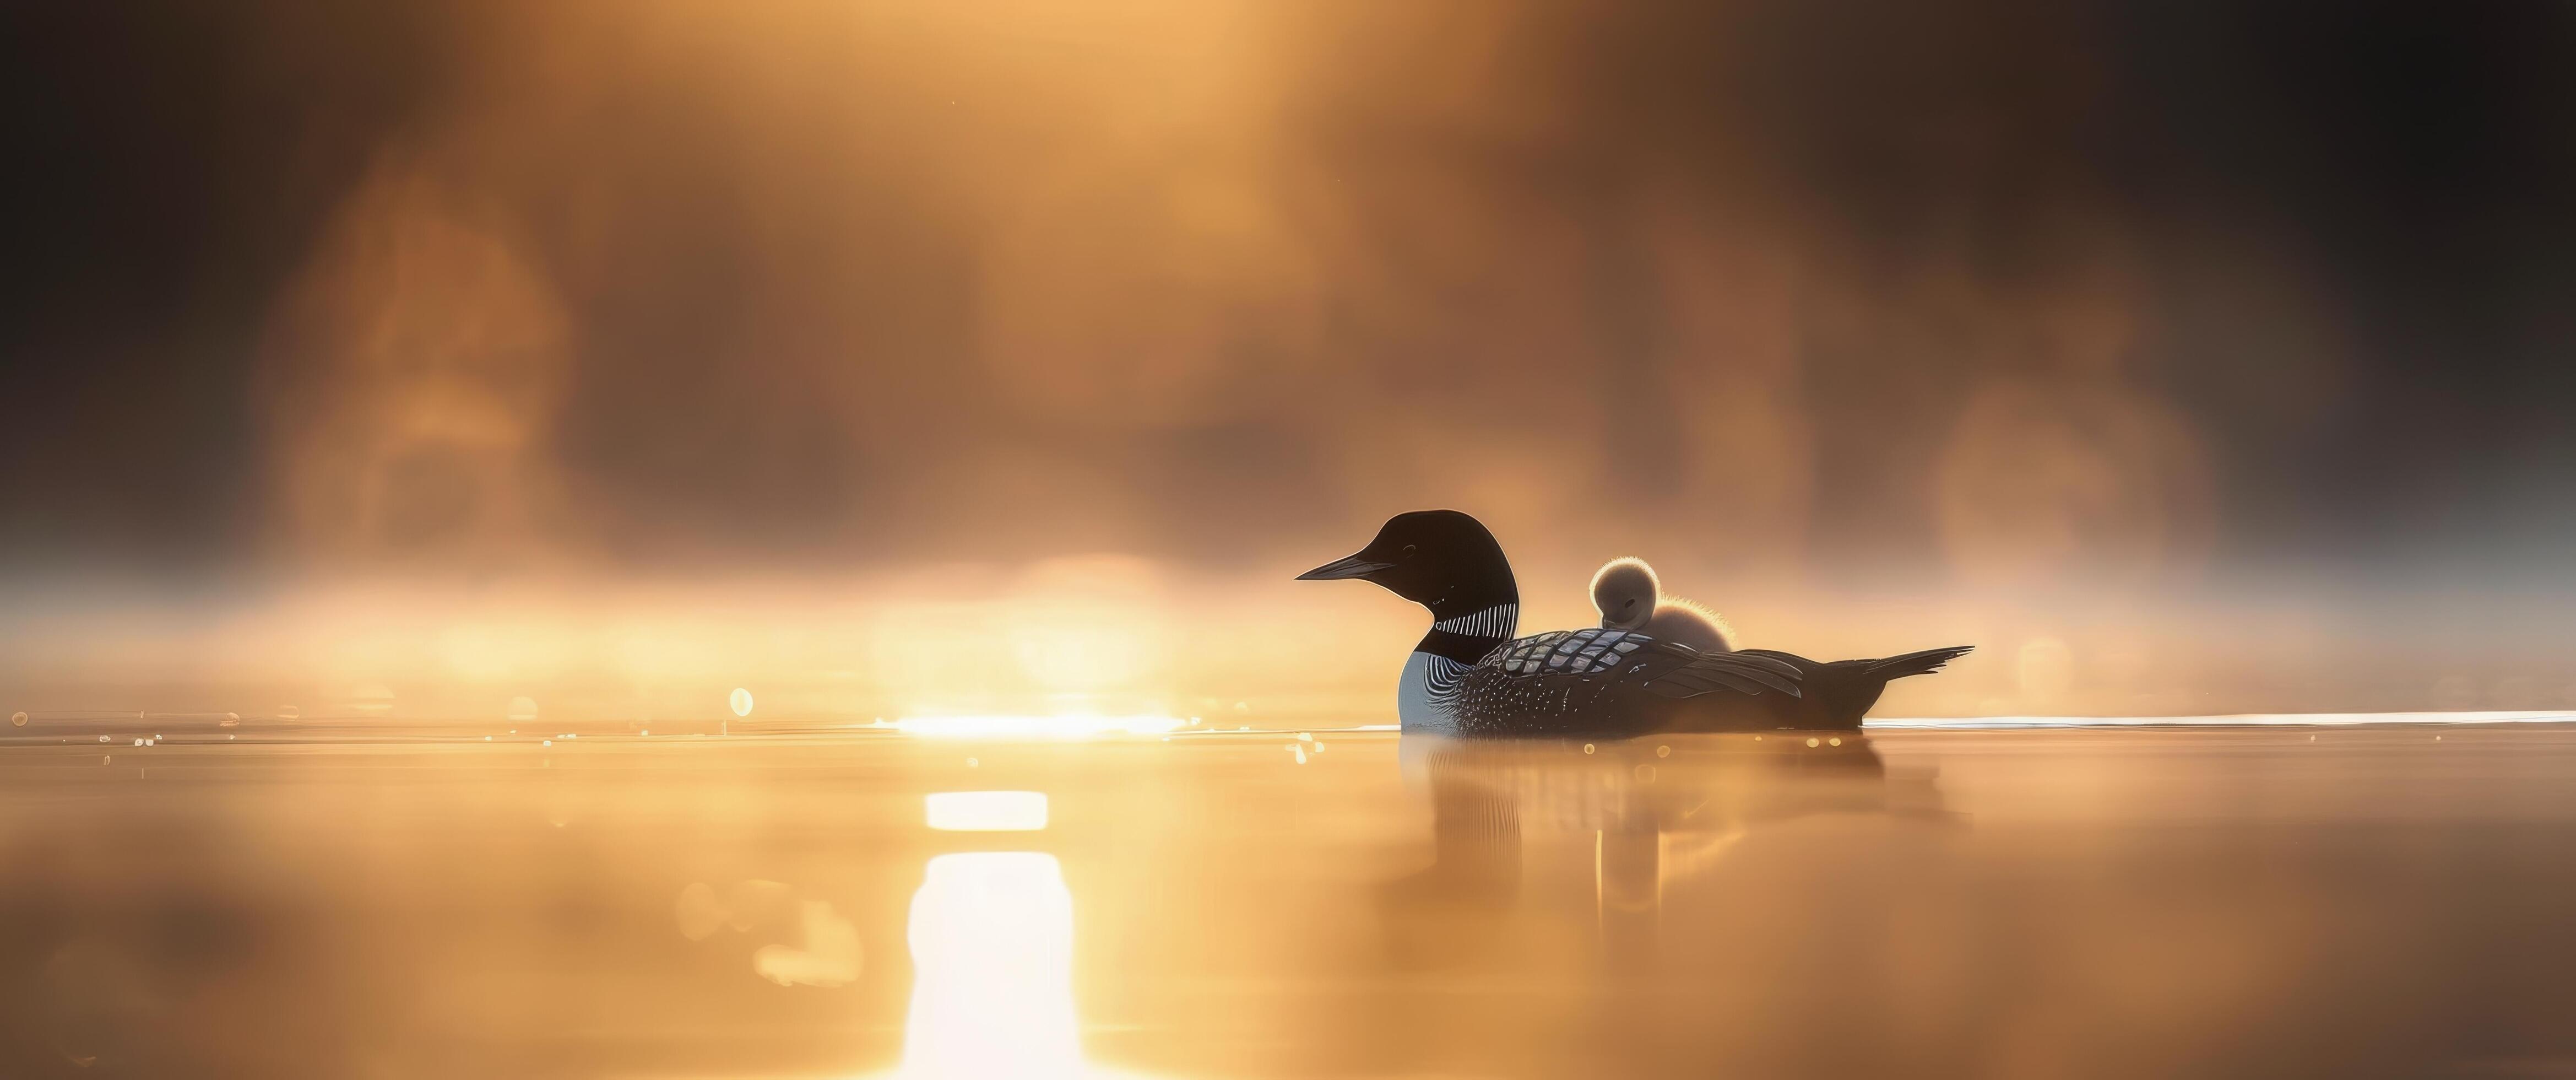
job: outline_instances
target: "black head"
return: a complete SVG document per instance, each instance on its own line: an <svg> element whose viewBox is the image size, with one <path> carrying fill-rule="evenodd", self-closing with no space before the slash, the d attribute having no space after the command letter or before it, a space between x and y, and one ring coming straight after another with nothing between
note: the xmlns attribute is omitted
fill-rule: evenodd
<svg viewBox="0 0 2576 1080"><path fill-rule="evenodd" d="M1366 547L1354 554L1299 575L1299 580L1361 579L1373 582L1405 598L1426 605L1440 618L1479 611L1501 603L1517 603L1516 586L1506 558L1490 532L1472 516L1452 509L1402 513L1388 520Z"/></svg>

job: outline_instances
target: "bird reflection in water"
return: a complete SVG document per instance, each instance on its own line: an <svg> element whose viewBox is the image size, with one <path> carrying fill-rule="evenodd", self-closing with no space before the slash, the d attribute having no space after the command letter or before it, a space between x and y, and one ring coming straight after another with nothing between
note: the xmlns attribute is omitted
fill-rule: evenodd
<svg viewBox="0 0 2576 1080"><path fill-rule="evenodd" d="M1888 814L1947 822L1929 777L1891 777L1866 737L1856 732L1777 732L1754 735L1678 735L1613 741L1477 740L1407 733L1399 753L1409 774L1427 785L1432 803L1432 865L1384 886L1380 896L1398 956L1436 962L1443 946L1476 951L1521 906L1524 881L1588 871L1600 958L1618 968L1652 964L1666 886L1717 871L1725 850L1750 833L1787 820L1832 813ZM1588 841L1577 845L1539 843L1524 832ZM1572 865L1571 845L1590 858L1589 868ZM1524 865L1531 852L1547 852L1547 865Z"/></svg>

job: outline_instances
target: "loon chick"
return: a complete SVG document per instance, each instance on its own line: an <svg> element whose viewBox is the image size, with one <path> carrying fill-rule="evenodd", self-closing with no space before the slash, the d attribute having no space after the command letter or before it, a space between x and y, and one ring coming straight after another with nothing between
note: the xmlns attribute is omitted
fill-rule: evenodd
<svg viewBox="0 0 2576 1080"><path fill-rule="evenodd" d="M1363 550L1299 575L1299 580L1367 580L1428 608L1435 623L1409 657L1398 687L1398 717L1403 730L1486 736L1627 736L1669 731L1738 731L1780 728L1855 729L1890 679L1933 671L1972 647L1962 646L1922 651L1885 659L1822 663L1768 650L1707 654L1628 629L1590 628L1517 637L1517 583L1493 534L1473 517L1450 509L1397 514Z"/></svg>
<svg viewBox="0 0 2576 1080"><path fill-rule="evenodd" d="M1592 598L1606 628L1640 631L1658 640L1682 643L1704 653L1734 652L1730 628L1716 613L1695 602L1662 594L1657 573L1640 558L1625 557L1608 562L1596 573L1591 584Z"/></svg>

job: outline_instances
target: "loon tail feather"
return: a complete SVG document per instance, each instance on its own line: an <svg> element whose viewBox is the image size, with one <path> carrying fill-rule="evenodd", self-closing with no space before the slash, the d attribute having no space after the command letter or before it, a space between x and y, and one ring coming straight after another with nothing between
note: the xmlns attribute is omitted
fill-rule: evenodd
<svg viewBox="0 0 2576 1080"><path fill-rule="evenodd" d="M1948 662L1973 650L1974 645L1963 645L1917 651L1870 662L1865 670L1871 677L1890 680L1903 677L1931 673L1940 669Z"/></svg>

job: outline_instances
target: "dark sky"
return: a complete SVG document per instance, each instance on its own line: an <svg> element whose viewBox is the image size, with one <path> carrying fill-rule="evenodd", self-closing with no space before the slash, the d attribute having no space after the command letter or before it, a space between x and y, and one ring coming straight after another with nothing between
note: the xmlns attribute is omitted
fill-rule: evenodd
<svg viewBox="0 0 2576 1080"><path fill-rule="evenodd" d="M2549 575L2576 513L2576 10L2559 4L2013 3L1353 4L847 5L251 3L15 5L4 40L12 196L0 287L1 549L13 574L108 568L186 577L257 565L453 568L559 559L644 572L1113 548L1215 567L1266 565L1412 504L1456 504L1568 549L1652 536L1807 572L2014 580L2027 563L2094 575L2332 563L2365 575Z"/></svg>

